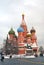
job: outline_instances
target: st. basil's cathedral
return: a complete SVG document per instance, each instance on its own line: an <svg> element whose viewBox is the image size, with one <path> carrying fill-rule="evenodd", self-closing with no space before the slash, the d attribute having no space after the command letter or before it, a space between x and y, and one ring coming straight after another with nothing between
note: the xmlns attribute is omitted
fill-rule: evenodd
<svg viewBox="0 0 44 65"><path fill-rule="evenodd" d="M38 51L38 47L36 33L36 31L33 26L32 29L31 29L29 34L26 23L24 18L24 14L22 14L22 21L18 29L17 28L18 36L16 35L14 30L13 29L12 27L8 33L5 46L4 50L5 54L12 54L10 53L15 54L28 54L37 53Z"/></svg>

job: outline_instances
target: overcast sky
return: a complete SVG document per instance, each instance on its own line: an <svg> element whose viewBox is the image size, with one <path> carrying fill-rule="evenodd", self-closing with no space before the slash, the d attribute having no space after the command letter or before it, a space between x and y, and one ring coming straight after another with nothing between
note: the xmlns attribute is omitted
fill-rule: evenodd
<svg viewBox="0 0 44 65"><path fill-rule="evenodd" d="M38 45L40 46L40 45L44 46L44 0L0 0L0 42L1 44L3 40L7 38L6 37L8 33L8 32L12 26L14 30L17 31L17 29L19 26L21 22L21 16L23 12L25 15L25 21L27 25L29 31L32 27L32 26L36 29L36 33L38 41Z"/></svg>

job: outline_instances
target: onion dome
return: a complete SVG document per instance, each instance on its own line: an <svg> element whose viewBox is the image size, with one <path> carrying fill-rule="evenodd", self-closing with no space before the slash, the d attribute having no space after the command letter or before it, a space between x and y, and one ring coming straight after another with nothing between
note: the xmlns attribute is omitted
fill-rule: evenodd
<svg viewBox="0 0 44 65"><path fill-rule="evenodd" d="M17 30L17 32L24 32L24 29L21 27L20 26Z"/></svg>
<svg viewBox="0 0 44 65"><path fill-rule="evenodd" d="M29 33L27 33L26 37L31 37L31 34Z"/></svg>
<svg viewBox="0 0 44 65"><path fill-rule="evenodd" d="M8 33L11 34L15 34L15 32L12 27Z"/></svg>
<svg viewBox="0 0 44 65"><path fill-rule="evenodd" d="M30 33L35 32L36 32L33 26L32 29L31 28Z"/></svg>

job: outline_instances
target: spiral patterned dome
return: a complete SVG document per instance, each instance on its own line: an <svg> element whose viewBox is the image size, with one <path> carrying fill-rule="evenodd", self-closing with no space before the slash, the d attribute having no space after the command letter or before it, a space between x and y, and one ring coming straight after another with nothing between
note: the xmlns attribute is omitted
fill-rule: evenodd
<svg viewBox="0 0 44 65"><path fill-rule="evenodd" d="M35 32L36 32L33 26L32 29L31 28L30 33Z"/></svg>

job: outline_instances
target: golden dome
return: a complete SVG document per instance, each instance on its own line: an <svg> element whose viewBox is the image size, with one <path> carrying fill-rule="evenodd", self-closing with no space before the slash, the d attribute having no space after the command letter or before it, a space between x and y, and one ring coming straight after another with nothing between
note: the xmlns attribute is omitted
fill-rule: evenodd
<svg viewBox="0 0 44 65"><path fill-rule="evenodd" d="M26 37L31 37L31 34L29 33L27 33Z"/></svg>

